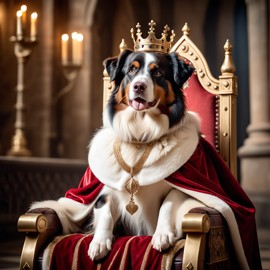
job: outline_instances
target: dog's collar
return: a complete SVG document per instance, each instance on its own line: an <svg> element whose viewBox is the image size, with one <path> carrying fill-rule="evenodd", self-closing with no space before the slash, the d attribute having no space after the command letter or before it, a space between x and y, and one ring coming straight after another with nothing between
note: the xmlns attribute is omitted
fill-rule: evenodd
<svg viewBox="0 0 270 270"><path fill-rule="evenodd" d="M139 148L139 147L144 146L149 144L151 142L145 141L147 142L141 141L135 141L131 140L133 141L127 142L124 143L129 143L134 145Z"/></svg>
<svg viewBox="0 0 270 270"><path fill-rule="evenodd" d="M157 142L159 142L163 140L163 139L167 137L167 133L166 135L164 135L157 139L152 141L133 141L135 140L127 141L122 141L121 139L121 143L129 143L134 145L139 148L139 147L144 146L151 144L153 144L153 145Z"/></svg>

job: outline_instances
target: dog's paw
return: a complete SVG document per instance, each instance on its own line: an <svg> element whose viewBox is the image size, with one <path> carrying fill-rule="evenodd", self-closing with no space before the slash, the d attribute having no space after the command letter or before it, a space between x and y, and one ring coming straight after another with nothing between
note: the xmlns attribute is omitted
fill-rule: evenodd
<svg viewBox="0 0 270 270"><path fill-rule="evenodd" d="M99 260L105 257L111 249L112 245L112 238L108 237L100 238L98 239L94 237L92 241L89 246L88 253L89 257L93 260Z"/></svg>
<svg viewBox="0 0 270 270"><path fill-rule="evenodd" d="M175 238L173 233L169 231L167 232L155 232L152 239L152 244L153 248L159 251L163 251L167 249L173 245L175 241Z"/></svg>

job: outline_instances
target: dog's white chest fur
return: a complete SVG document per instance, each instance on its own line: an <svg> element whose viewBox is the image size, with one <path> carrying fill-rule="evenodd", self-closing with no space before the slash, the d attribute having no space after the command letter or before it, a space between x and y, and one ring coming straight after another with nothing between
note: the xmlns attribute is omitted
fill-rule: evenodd
<svg viewBox="0 0 270 270"><path fill-rule="evenodd" d="M134 176L139 183L141 187L156 183L167 177L178 169L191 157L197 146L199 139L199 123L197 117L191 113L187 113L184 119L173 129L159 140L157 140L151 152L142 169ZM96 135L93 139L91 144L88 158L90 166L93 172L101 182L110 187L117 190L124 190L127 179L130 177L130 174L123 170L114 156L113 147L115 140L119 139L112 128L104 126ZM135 145L123 142L121 145L121 153L125 161L131 166L133 166L143 150L137 149Z"/></svg>

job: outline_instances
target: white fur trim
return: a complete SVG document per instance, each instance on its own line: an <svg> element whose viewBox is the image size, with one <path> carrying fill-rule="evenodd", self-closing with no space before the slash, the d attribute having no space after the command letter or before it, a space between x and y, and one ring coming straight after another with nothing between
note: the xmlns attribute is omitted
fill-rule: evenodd
<svg viewBox="0 0 270 270"><path fill-rule="evenodd" d="M220 212L225 219L228 225L230 232L233 244L234 247L237 255L236 256L240 266L240 269L246 270L250 269L244 252L238 226L233 212L229 205L225 202L217 197L216 197L212 195L198 192L183 188L171 184L171 185L185 193L200 201L207 206L211 208L215 209Z"/></svg>
<svg viewBox="0 0 270 270"><path fill-rule="evenodd" d="M136 175L133 177L139 182L141 186L152 184L162 180L177 170L191 157L197 146L199 139L199 119L192 113L187 113L182 122L177 126L171 129L167 136L157 141L142 170ZM114 131L111 127L104 127L94 137L91 144L88 158L90 166L93 172L101 182L110 187L119 190L123 190L126 182L130 175L120 168L113 153L113 145L117 137ZM134 144L126 143L121 143L121 151L123 158L130 166L134 165L138 158L143 152L144 148L140 150Z"/></svg>

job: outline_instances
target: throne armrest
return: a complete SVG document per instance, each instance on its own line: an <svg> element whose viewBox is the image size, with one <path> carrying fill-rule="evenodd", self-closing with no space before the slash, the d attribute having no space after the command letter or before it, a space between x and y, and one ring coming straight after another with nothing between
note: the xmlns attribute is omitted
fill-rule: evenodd
<svg viewBox="0 0 270 270"><path fill-rule="evenodd" d="M19 217L18 224L18 232L26 232L25 242L24 243L20 263L20 269L35 269L35 264L37 260L37 257L42 249L44 249L45 245L55 236L61 234L62 230L62 226L58 217L55 211L49 208L38 208L30 211Z"/></svg>
<svg viewBox="0 0 270 270"><path fill-rule="evenodd" d="M182 228L183 232L186 233L186 241L183 256L182 265L182 269L204 269L206 264L209 269L215 269L215 265L222 262L224 269L231 269L235 262L231 252L232 247L230 233L229 235L227 224L221 213L214 209L207 207L198 207L191 210L183 217Z"/></svg>

